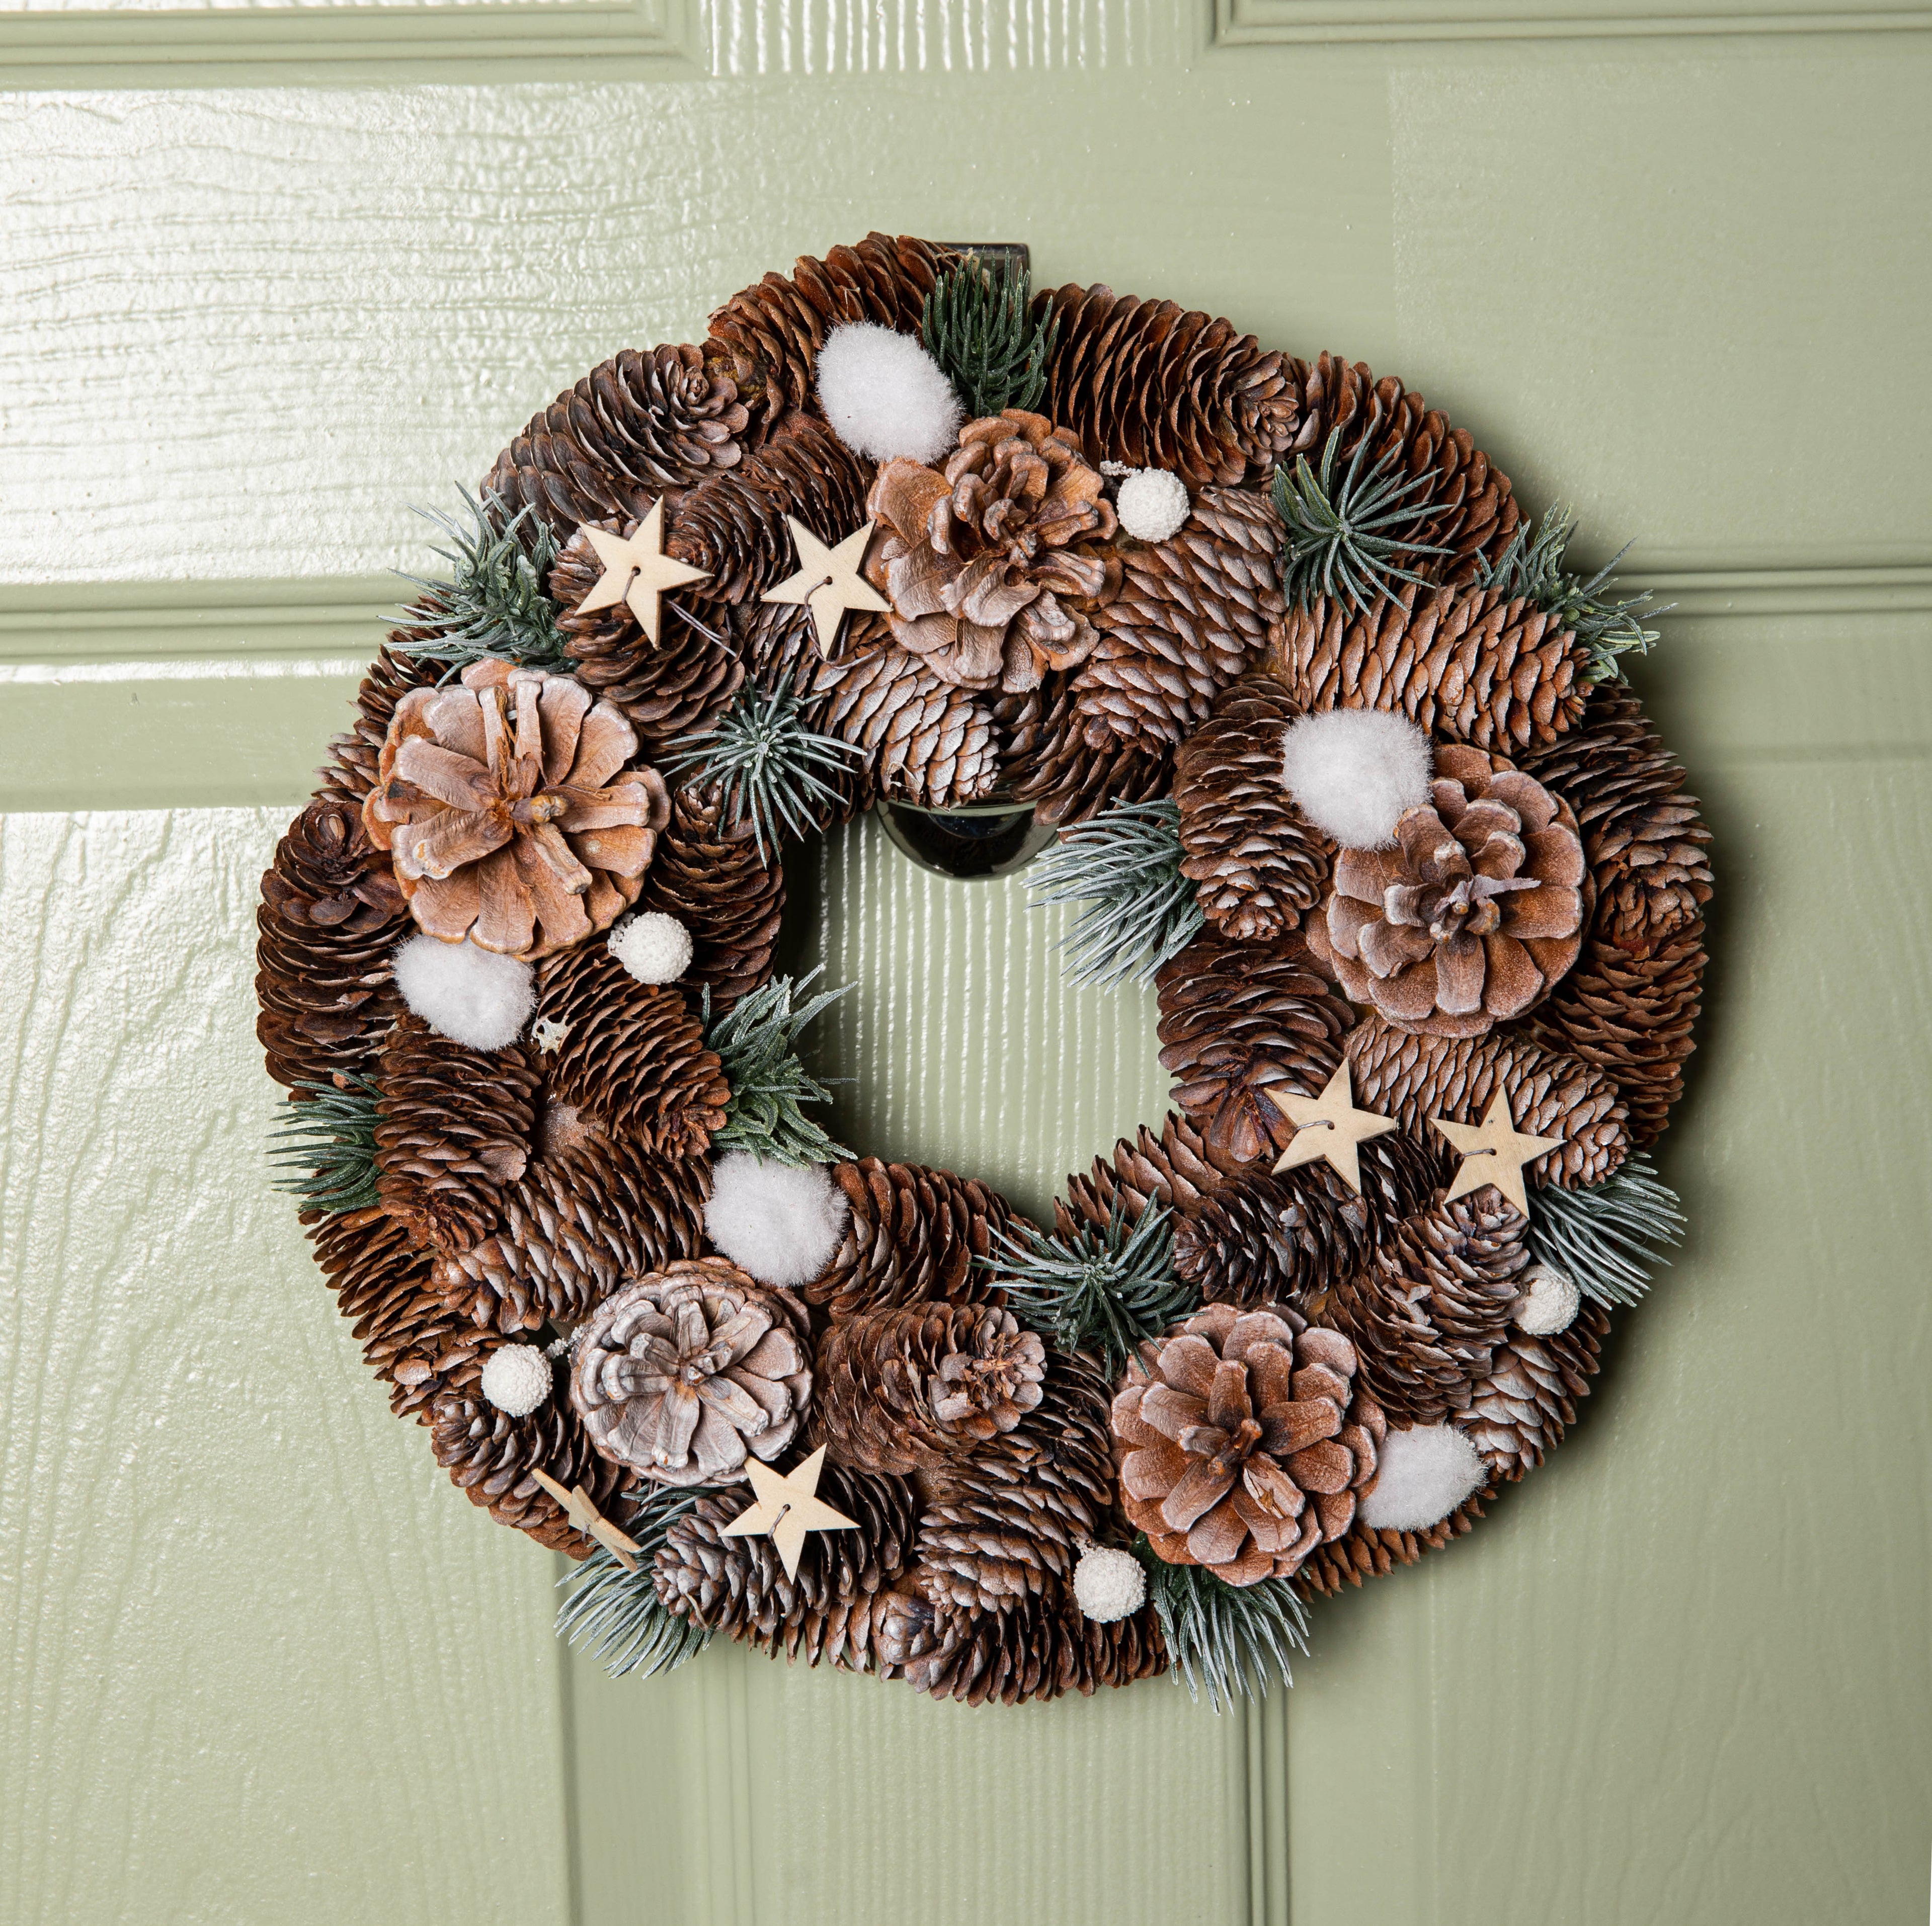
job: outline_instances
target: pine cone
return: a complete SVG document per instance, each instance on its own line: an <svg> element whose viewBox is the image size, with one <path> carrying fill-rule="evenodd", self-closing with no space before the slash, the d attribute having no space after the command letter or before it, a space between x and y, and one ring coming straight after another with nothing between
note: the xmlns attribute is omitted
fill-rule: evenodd
<svg viewBox="0 0 1932 1926"><path fill-rule="evenodd" d="M962 1179L947 1171L868 1159L835 1166L832 1175L849 1201L850 1216L839 1248L821 1275L800 1288L808 1303L826 1308L835 1323L864 1312L936 1303L1004 1304L1005 1298L989 1273L972 1261L994 1256L1001 1239L1024 1224L1003 1198L980 1182Z"/></svg>
<svg viewBox="0 0 1932 1926"><path fill-rule="evenodd" d="M1210 488L1197 496L1189 521L1166 542L1123 550L1123 585L1101 617L1104 639L1076 677L1077 718L1084 740L1092 747L1105 747L1108 736L1119 736L1150 754L1176 746L1208 718L1219 692L1257 664L1285 610L1277 562L1284 527L1267 495Z"/></svg>
<svg viewBox="0 0 1932 1926"><path fill-rule="evenodd" d="M1393 1028L1444 1036L1475 1036L1521 1015L1546 996L1576 962L1594 897L1576 819L1568 805L1501 758L1460 744L1437 746L1431 805L1405 810L1397 820L1394 849L1343 849L1337 857L1326 914L1310 926L1310 946L1357 1004L1370 1006Z"/></svg>
<svg viewBox="0 0 1932 1926"><path fill-rule="evenodd" d="M1101 1624L1084 1618L1071 1599L1058 1590L1052 1597L1029 1597L1006 1612L938 1608L924 1599L893 1594L878 1634L880 1649L892 1658L916 1689L933 1698L980 1706L989 1701L1009 1705L1054 1699L1071 1690L1090 1696L1099 1686L1120 1686L1166 1671L1168 1662L1156 1610L1150 1603L1126 1619Z"/></svg>
<svg viewBox="0 0 1932 1926"><path fill-rule="evenodd" d="M1610 1324L1603 1306L1586 1299L1575 1320L1564 1332L1537 1337L1512 1327L1495 1351L1490 1370L1472 1389L1468 1412L1458 1420L1498 1477L1514 1480L1538 1466L1576 1420L1575 1401L1588 1395L1588 1380L1598 1370L1600 1346Z"/></svg>
<svg viewBox="0 0 1932 1926"><path fill-rule="evenodd" d="M682 1262L630 1284L601 1306L574 1339L571 1398L598 1452L650 1479L680 1486L741 1480L748 1456L775 1462L795 1436L812 1396L811 1346L806 1312L788 1291L760 1285L722 1258Z"/></svg>
<svg viewBox="0 0 1932 1926"><path fill-rule="evenodd" d="M1212 484L1258 485L1300 439L1301 393L1295 365L1279 352L1263 351L1252 336L1238 336L1229 323L1165 302L1116 296L1103 285L1084 290L1070 284L1034 296L1033 319L1057 318L1059 332L1047 368L1046 411L1075 430L1094 463L1106 459L1174 472L1192 490Z"/></svg>
<svg viewBox="0 0 1932 1926"><path fill-rule="evenodd" d="M1402 1532L1368 1527L1358 1518L1348 1532L1335 1541L1319 1546L1296 1574L1296 1586L1306 1597L1334 1596L1345 1584L1359 1586L1364 1578L1387 1575L1398 1565L1413 1564L1425 1552L1438 1548L1472 1528L1474 1519L1484 1515L1479 1493L1436 1524L1418 1532Z"/></svg>
<svg viewBox="0 0 1932 1926"><path fill-rule="evenodd" d="M357 716L350 731L331 741L328 761L317 773L323 778L315 799L317 802L339 801L350 805L358 816L363 803L377 782L380 759L397 704L411 689L437 682L445 664L433 658L416 659L406 652L411 646L431 640L433 632L424 628L392 631L376 656L358 688L356 700Z"/></svg>
<svg viewBox="0 0 1932 1926"><path fill-rule="evenodd" d="M1062 826L1082 820L1116 801L1141 802L1166 796L1171 786L1172 750L1166 741L1131 740L1108 729L1094 731L1099 740L1090 742L1078 723L1078 694L1072 678L1056 675L1046 677L1040 689L1029 693L1016 712L1000 761L1003 776L1016 802L1031 802L1038 822Z"/></svg>
<svg viewBox="0 0 1932 1926"><path fill-rule="evenodd" d="M1282 782L1283 746L1286 726L1298 713L1282 685L1268 676L1250 676L1231 686L1216 699L1210 718L1182 744L1176 758L1174 796L1179 809L1183 874L1194 882L1202 912L1220 935L1233 941L1274 940L1296 926L1327 890L1334 846L1300 814Z"/></svg>
<svg viewBox="0 0 1932 1926"><path fill-rule="evenodd" d="M1357 1384L1355 1349L1346 1338L1280 1306L1242 1312L1220 1304L1210 1305L1164 1338L1145 1347L1112 1406L1123 1506L1157 1555L1171 1564L1202 1564L1226 1583L1240 1587L1293 1573L1318 1544L1340 1537L1354 1520L1357 1492L1372 1484L1386 1420Z"/></svg>
<svg viewBox="0 0 1932 1926"><path fill-rule="evenodd" d="M1469 1124L1480 1120L1499 1088L1507 1093L1516 1128L1523 1134L1560 1138L1564 1148L1544 1154L1523 1168L1534 1184L1556 1183L1570 1189L1597 1184L1615 1172L1632 1148L1624 1107L1610 1079L1585 1061L1543 1048L1513 1032L1454 1040L1396 1032L1371 1015L1348 1036L1346 1047L1357 1106L1396 1120L1405 1132L1423 1138L1433 1117Z"/></svg>
<svg viewBox="0 0 1932 1926"><path fill-rule="evenodd" d="M512 515L527 505L562 538L585 521L641 518L666 489L686 487L740 464L748 418L722 357L692 346L662 346L647 351L626 350L604 362L540 412L498 458L483 486Z"/></svg>
<svg viewBox="0 0 1932 1926"><path fill-rule="evenodd" d="M1270 632L1265 668L1286 685L1293 700L1305 712L1364 707L1405 713L1435 737L1506 752L1552 742L1582 716L1587 688L1582 679L1588 658L1570 632L1522 598L1505 598L1499 591L1430 587L1412 584L1363 612L1327 596L1289 612Z"/></svg>
<svg viewBox="0 0 1932 1926"><path fill-rule="evenodd" d="M1184 1118L1170 1112L1157 1139L1146 1126L1140 1126L1136 1141L1118 1140L1111 1162L1096 1157L1088 1176L1069 1176L1066 1198L1055 1202L1056 1232L1064 1239L1071 1239L1084 1229L1106 1230L1118 1204L1125 1222L1136 1223L1149 1202L1156 1200L1172 1210L1181 1210L1196 1202L1217 1178L1206 1161L1204 1141Z"/></svg>

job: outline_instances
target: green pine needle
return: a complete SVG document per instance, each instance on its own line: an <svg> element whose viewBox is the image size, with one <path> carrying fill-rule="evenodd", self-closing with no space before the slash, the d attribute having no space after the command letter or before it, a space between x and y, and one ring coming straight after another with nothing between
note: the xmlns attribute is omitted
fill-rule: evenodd
<svg viewBox="0 0 1932 1926"><path fill-rule="evenodd" d="M370 1078L349 1074L340 1086L304 1081L297 1087L310 1095L285 1102L272 1129L268 1158L286 1173L274 1183L275 1190L302 1198L304 1207L336 1214L368 1208L378 1202L376 1175L376 1086Z"/></svg>
<svg viewBox="0 0 1932 1926"><path fill-rule="evenodd" d="M640 1546L636 1570L628 1570L602 1544L558 1582L560 1586L577 1588L557 1612L556 1633L604 1662L614 1678L639 1670L646 1676L674 1669L704 1650L712 1634L664 1608L654 1588L654 1560L673 1523L693 1508L703 1492L668 1486L635 1487L628 1496L638 1508L633 1518L620 1526Z"/></svg>
<svg viewBox="0 0 1932 1926"><path fill-rule="evenodd" d="M762 1160L796 1167L849 1160L854 1155L802 1114L802 1105L830 1101L830 1090L808 1074L796 1052L796 1040L806 1027L848 992L850 986L820 993L794 1009L794 994L807 988L821 972L815 970L795 984L790 977L776 977L714 1020L708 985L704 992L703 1010L706 1044L719 1055L731 1093L724 1125L712 1138L714 1151L746 1150Z"/></svg>
<svg viewBox="0 0 1932 1926"><path fill-rule="evenodd" d="M1030 887L1032 907L1078 902L1087 904L1062 940L1073 980L1111 986L1132 974L1143 983L1151 982L1160 967L1184 949L1205 923L1193 886L1181 874L1178 806L1171 799L1147 802L1118 802L1065 832L1040 861Z"/></svg>
<svg viewBox="0 0 1932 1926"><path fill-rule="evenodd" d="M1334 472L1342 430L1332 431L1323 450L1318 474L1311 470L1305 456L1298 456L1294 470L1276 466L1273 499L1287 531L1280 558L1284 592L1292 603L1306 608L1317 596L1340 596L1358 610L1394 592L1396 583L1419 583L1425 578L1397 562L1397 556L1447 554L1448 549L1414 540L1414 531L1434 511L1427 473L1404 480L1388 468L1397 451L1392 446L1364 474L1369 436L1360 437L1338 484Z"/></svg>
<svg viewBox="0 0 1932 1926"><path fill-rule="evenodd" d="M1198 1306L1198 1294L1176 1280L1170 1267L1173 1228L1166 1206L1150 1202L1130 1228L1126 1225L1122 1202L1117 1198L1105 1231L1084 1227L1071 1241L1027 1226L1018 1237L1002 1233L997 1254L974 1262L997 1274L1016 1314L1058 1349L1085 1352L1100 1361L1109 1378L1118 1378L1141 1342L1160 1334Z"/></svg>
<svg viewBox="0 0 1932 1926"><path fill-rule="evenodd" d="M1570 1277L1583 1293L1604 1304L1634 1304L1649 1289L1652 1268L1670 1263L1661 1251L1680 1244L1688 1225L1676 1192L1660 1181L1648 1155L1631 1155L1615 1174L1599 1185L1578 1190L1546 1186L1534 1195L1528 1238L1532 1256Z"/></svg>
<svg viewBox="0 0 1932 1926"><path fill-rule="evenodd" d="M1238 1696L1259 1700L1279 1681L1292 1687L1291 1651L1307 1654L1306 1607L1287 1580L1268 1578L1249 1587L1231 1587L1202 1567L1169 1564L1158 1557L1143 1536L1132 1548L1146 1570L1174 1676L1198 1701L1204 1691L1214 1711L1232 1710Z"/></svg>
<svg viewBox="0 0 1932 1926"><path fill-rule="evenodd" d="M750 820L761 859L765 856L767 836L777 848L781 832L802 838L814 826L818 806L838 803L838 794L818 772L843 772L848 762L862 760L862 752L850 744L813 730L801 719L800 698L782 688L766 691L748 684L715 728L681 739L690 745L665 758L662 766L675 772L694 769L694 784L721 786L727 820Z"/></svg>
<svg viewBox="0 0 1932 1926"><path fill-rule="evenodd" d="M568 667L564 637L556 625L557 606L544 586L559 555L554 537L529 505L504 522L504 504L494 493L484 500L461 490L466 524L438 510L418 508L416 512L442 529L454 545L434 551L450 565L452 573L443 579L404 575L428 592L404 611L404 619L410 626L438 631L438 639L411 644L412 655L449 662L452 674L476 659L507 657L526 666Z"/></svg>
<svg viewBox="0 0 1932 1926"><path fill-rule="evenodd" d="M995 268L972 256L940 276L925 302L921 322L922 342L946 376L972 420L997 415L1008 407L1035 410L1046 394L1047 364L1057 340L1060 326L1056 316L1036 325L1029 322L1030 278L1026 270L1003 259Z"/></svg>
<svg viewBox="0 0 1932 1926"><path fill-rule="evenodd" d="M1621 658L1626 652L1646 653L1659 632L1643 625L1675 604L1652 608L1650 591L1621 598L1610 593L1616 585L1612 572L1630 548L1628 543L1588 579L1563 568L1565 552L1576 524L1569 507L1558 504L1546 512L1533 532L1520 526L1494 566L1478 566L1478 586L1498 589L1508 596L1523 596L1573 631L1590 656L1584 680L1593 684L1623 676Z"/></svg>

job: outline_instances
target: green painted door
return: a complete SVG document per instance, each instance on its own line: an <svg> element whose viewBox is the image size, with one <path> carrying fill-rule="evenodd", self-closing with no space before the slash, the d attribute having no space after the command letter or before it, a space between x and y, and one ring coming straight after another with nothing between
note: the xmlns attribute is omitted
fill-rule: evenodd
<svg viewBox="0 0 1932 1926"><path fill-rule="evenodd" d="M194 8L0 1L0 892L7 1107L0 1225L0 1603L12 1663L0 1716L0 1921L154 1922L1120 1926L1888 1922L1922 1916L1932 1832L1927 1462L1932 790L1932 251L1927 248L1932 15L1772 0L356 0ZM1599 1391L1568 1448L1450 1551L1319 1611L1293 1695L1219 1719L1164 1682L1090 1702L978 1712L716 1649L669 1680L614 1682L559 1654L547 1559L462 1503L362 1370L260 1161L272 1097L249 1033L255 881L424 538L407 508L473 478L537 404L617 346L691 338L737 286L870 228L1030 242L1038 274L1178 298L1304 355L1329 346L1400 375L1472 430L1534 506L1572 499L1599 556L1624 538L1678 607L1640 681L1716 828L1721 893L1702 1053L1664 1159L1695 1226L1690 1246L1640 1315L1620 1318ZM796 948L856 984L829 1052L860 1084L841 1120L867 1145L982 1174L1036 1210L1066 1173L1164 1105L1148 999L1070 993L1020 885L948 885L911 870L868 827L825 848Z"/></svg>

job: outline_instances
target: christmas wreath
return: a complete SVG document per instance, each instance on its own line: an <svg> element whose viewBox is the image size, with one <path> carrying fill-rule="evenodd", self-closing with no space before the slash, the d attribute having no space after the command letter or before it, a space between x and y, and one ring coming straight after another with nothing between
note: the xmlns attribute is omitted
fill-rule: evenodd
<svg viewBox="0 0 1932 1926"><path fill-rule="evenodd" d="M1558 1442L1590 1384L1612 1306L1635 1302L1682 1220L1646 1157L1680 1092L1702 971L1708 832L1619 668L1652 640L1643 601L1566 568L1567 514L1526 521L1506 476L1422 398L1354 363L1270 352L1223 321L1096 286L1031 293L1019 254L874 236L732 298L700 344L616 355L532 419L446 529L448 564L388 639L262 884L258 1031L287 1104L279 1147L316 1255L377 1376L471 1500L576 1562L560 1623L622 1670L678 1664L716 1634L977 1703L1116 1685L1171 1668L1217 1703L1286 1671L1310 1603L1444 1546ZM1042 900L1079 902L1070 965L1088 978L1152 977L1174 1112L1069 1181L1049 1225L1030 1223L980 1181L846 1150L806 1114L822 1099L797 1041L830 995L775 973L787 844L870 808L1031 813Z"/></svg>

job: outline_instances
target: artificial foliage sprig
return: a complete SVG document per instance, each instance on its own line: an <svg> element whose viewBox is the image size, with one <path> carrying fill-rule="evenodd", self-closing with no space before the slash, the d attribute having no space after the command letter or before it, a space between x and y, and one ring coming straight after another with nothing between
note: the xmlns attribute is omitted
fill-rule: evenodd
<svg viewBox="0 0 1932 1926"><path fill-rule="evenodd" d="M1117 802L1066 832L1040 860L1029 887L1032 906L1084 903L1062 942L1073 980L1112 986L1132 974L1142 983L1151 982L1160 966L1184 949L1205 924L1193 885L1182 875L1178 806L1169 798L1148 802Z"/></svg>
<svg viewBox="0 0 1932 1926"><path fill-rule="evenodd" d="M1133 1548L1145 1569L1174 1676L1197 1701L1204 1692L1212 1710L1232 1710L1238 1696L1259 1700L1279 1681L1292 1687L1291 1652L1308 1653L1306 1607L1286 1579L1266 1579L1250 1586L1232 1587L1202 1567L1171 1564L1159 1558L1143 1535Z"/></svg>
<svg viewBox="0 0 1932 1926"><path fill-rule="evenodd" d="M344 1072L339 1084L304 1081L296 1087L309 1094L285 1102L272 1130L269 1160L283 1171L273 1187L302 1198L303 1207L337 1214L371 1207L378 1202L376 1169L376 1086L371 1078Z"/></svg>
<svg viewBox="0 0 1932 1926"><path fill-rule="evenodd" d="M1280 560L1284 594L1291 603L1305 608L1317 596L1340 597L1357 609L1364 609L1402 584L1421 582L1425 578L1397 562L1397 557L1447 554L1448 549L1417 540L1416 532L1434 511L1428 473L1405 478L1391 467L1397 452L1393 446L1363 472L1370 437L1361 436L1338 481L1335 471L1342 430L1337 428L1327 439L1318 471L1311 469L1305 455L1298 456L1293 469L1276 466L1272 497L1286 528Z"/></svg>
<svg viewBox="0 0 1932 1926"><path fill-rule="evenodd" d="M1676 1193L1660 1180L1651 1157L1640 1152L1629 1156L1615 1174L1598 1185L1573 1190L1548 1185L1536 1192L1527 1236L1532 1257L1565 1274L1587 1295L1604 1304L1634 1304L1649 1289L1652 1268L1670 1262L1662 1251L1680 1245L1688 1225Z"/></svg>
<svg viewBox="0 0 1932 1926"><path fill-rule="evenodd" d="M1571 630L1590 656L1584 680L1594 684L1623 676L1621 657L1628 652L1643 655L1658 638L1658 631L1643 626L1674 605L1653 606L1651 591L1619 598L1611 592L1617 584L1612 572L1631 546L1628 543L1588 578L1564 568L1565 552L1576 525L1573 512L1565 504L1547 510L1532 532L1520 526L1494 565L1478 565L1477 585L1498 590L1506 596L1525 597Z"/></svg>
<svg viewBox="0 0 1932 1926"><path fill-rule="evenodd" d="M502 501L494 494L479 496L460 489L465 514L464 520L430 508L416 511L442 528L454 545L434 551L450 565L450 574L439 579L404 574L428 593L404 611L404 620L412 627L435 631L435 638L410 644L413 656L450 663L452 673L485 657L508 657L527 666L562 668L570 666L564 638L555 620L558 606L544 586L559 555L553 533L528 505L506 520Z"/></svg>
<svg viewBox="0 0 1932 1926"><path fill-rule="evenodd" d="M706 1045L718 1054L731 1093L724 1126L712 1136L713 1150L746 1150L760 1160L795 1167L849 1160L854 1155L803 1114L802 1105L830 1102L831 1090L807 1072L796 1050L796 1039L806 1027L848 992L851 986L821 992L795 1006L794 997L809 987L821 972L816 969L795 983L789 976L777 976L740 1000L728 1012L712 1018L709 986L704 988L702 1007Z"/></svg>
<svg viewBox="0 0 1932 1926"><path fill-rule="evenodd" d="M1056 316L1034 324L1028 317L1030 300L1030 277L1026 270L1004 259L992 266L975 256L941 274L926 298L921 319L922 342L950 380L970 419L995 416L1007 407L1035 410L1046 393L1047 364L1058 339L1060 323Z"/></svg>
<svg viewBox="0 0 1932 1926"><path fill-rule="evenodd" d="M1001 1232L996 1254L974 1262L997 1274L1016 1315L1061 1351L1085 1352L1100 1361L1110 1379L1119 1377L1140 1342L1157 1336L1198 1306L1199 1294L1177 1279L1172 1270L1172 1224L1167 1208L1151 1201L1130 1226L1118 1197L1105 1229L1085 1226L1070 1240L1028 1226L1019 1235Z"/></svg>
<svg viewBox="0 0 1932 1926"><path fill-rule="evenodd" d="M711 1632L665 1609L653 1584L656 1553L667 1543L670 1527L695 1505L702 1492L659 1485L634 1488L628 1496L638 1508L628 1521L615 1521L638 1545L636 1570L628 1569L601 1543L557 1582L573 1589L556 1616L556 1634L602 1660L614 1678L639 1670L646 1676L676 1668L704 1649Z"/></svg>

